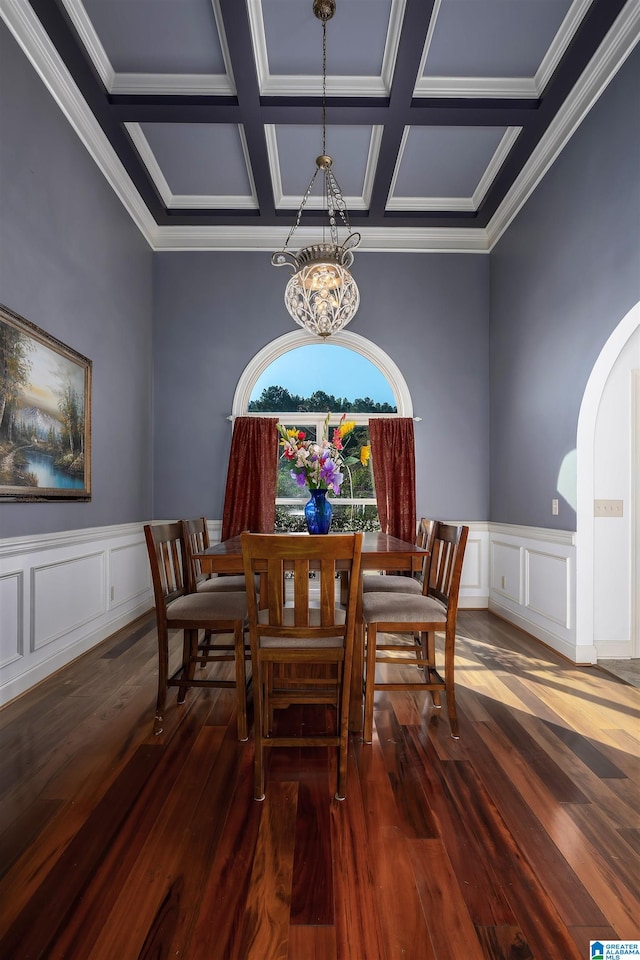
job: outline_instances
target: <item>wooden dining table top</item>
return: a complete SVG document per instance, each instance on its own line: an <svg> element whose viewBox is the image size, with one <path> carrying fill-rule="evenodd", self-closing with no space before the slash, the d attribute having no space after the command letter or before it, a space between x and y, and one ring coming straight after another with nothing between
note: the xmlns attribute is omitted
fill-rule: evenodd
<svg viewBox="0 0 640 960"><path fill-rule="evenodd" d="M378 531L368 531L364 533L361 566L363 570L409 570L414 571L420 569L424 556L428 551L420 547L414 542L406 541ZM200 561L203 571L233 574L242 573L243 567L241 540L240 535L210 546L205 551L194 554L194 558ZM292 533L281 535L301 537L309 535L305 533Z"/></svg>

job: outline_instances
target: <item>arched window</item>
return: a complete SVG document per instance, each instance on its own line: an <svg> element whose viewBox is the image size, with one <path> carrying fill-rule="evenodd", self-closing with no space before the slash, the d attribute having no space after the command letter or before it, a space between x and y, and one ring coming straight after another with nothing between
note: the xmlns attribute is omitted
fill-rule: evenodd
<svg viewBox="0 0 640 960"><path fill-rule="evenodd" d="M369 445L368 420L377 416L412 416L412 404L406 383L398 368L384 352L361 336L343 331L324 342L302 331L294 331L268 345L249 363L238 384L233 405L233 416L275 414L284 426L304 431L312 440L321 436L326 414L330 413L330 429L337 426L343 414L356 424L345 445L346 470L340 497L333 497L334 515L333 529L378 529L378 520L371 462L361 455L361 449ZM276 521L278 529L296 530L304 527L302 510L309 493L293 481L287 463L283 460L279 464Z"/></svg>

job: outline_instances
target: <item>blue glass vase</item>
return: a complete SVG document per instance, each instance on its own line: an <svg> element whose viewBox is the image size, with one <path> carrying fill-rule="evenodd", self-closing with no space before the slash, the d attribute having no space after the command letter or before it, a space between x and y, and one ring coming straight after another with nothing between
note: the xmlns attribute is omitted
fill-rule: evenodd
<svg viewBox="0 0 640 960"><path fill-rule="evenodd" d="M304 511L308 532L311 534L328 534L332 519L332 505L326 498L327 489L310 489L310 498L305 506Z"/></svg>

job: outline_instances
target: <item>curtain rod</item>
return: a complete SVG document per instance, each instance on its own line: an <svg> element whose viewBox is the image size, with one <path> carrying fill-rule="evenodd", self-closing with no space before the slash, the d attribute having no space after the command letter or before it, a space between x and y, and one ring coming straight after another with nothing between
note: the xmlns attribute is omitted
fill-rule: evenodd
<svg viewBox="0 0 640 960"><path fill-rule="evenodd" d="M415 416L411 418L414 422L422 422L422 418L417 416ZM234 417L233 415L229 415L225 418L229 421L233 421ZM376 415L380 417L387 415ZM376 414L373 414L374 418L375 418Z"/></svg>

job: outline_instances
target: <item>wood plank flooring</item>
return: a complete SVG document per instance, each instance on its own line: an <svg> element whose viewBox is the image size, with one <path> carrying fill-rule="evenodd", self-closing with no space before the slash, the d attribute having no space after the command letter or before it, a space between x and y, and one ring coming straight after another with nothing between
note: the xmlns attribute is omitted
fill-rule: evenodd
<svg viewBox="0 0 640 960"><path fill-rule="evenodd" d="M459 613L456 674L461 740L451 740L445 710L436 710L425 692L378 693L373 744L351 737L347 800L335 802L335 752L301 748L275 751L270 759L265 802L252 800L252 742L237 743L232 690L191 690L183 707L170 695L164 734L155 739L152 728L156 675L155 622L151 614L120 632L0 712L0 957L10 960L169 960L533 960L586 960L589 940L640 938L640 691L599 669L572 666L522 632L485 612ZM325 719L318 711L288 710L285 721L293 728Z"/></svg>

